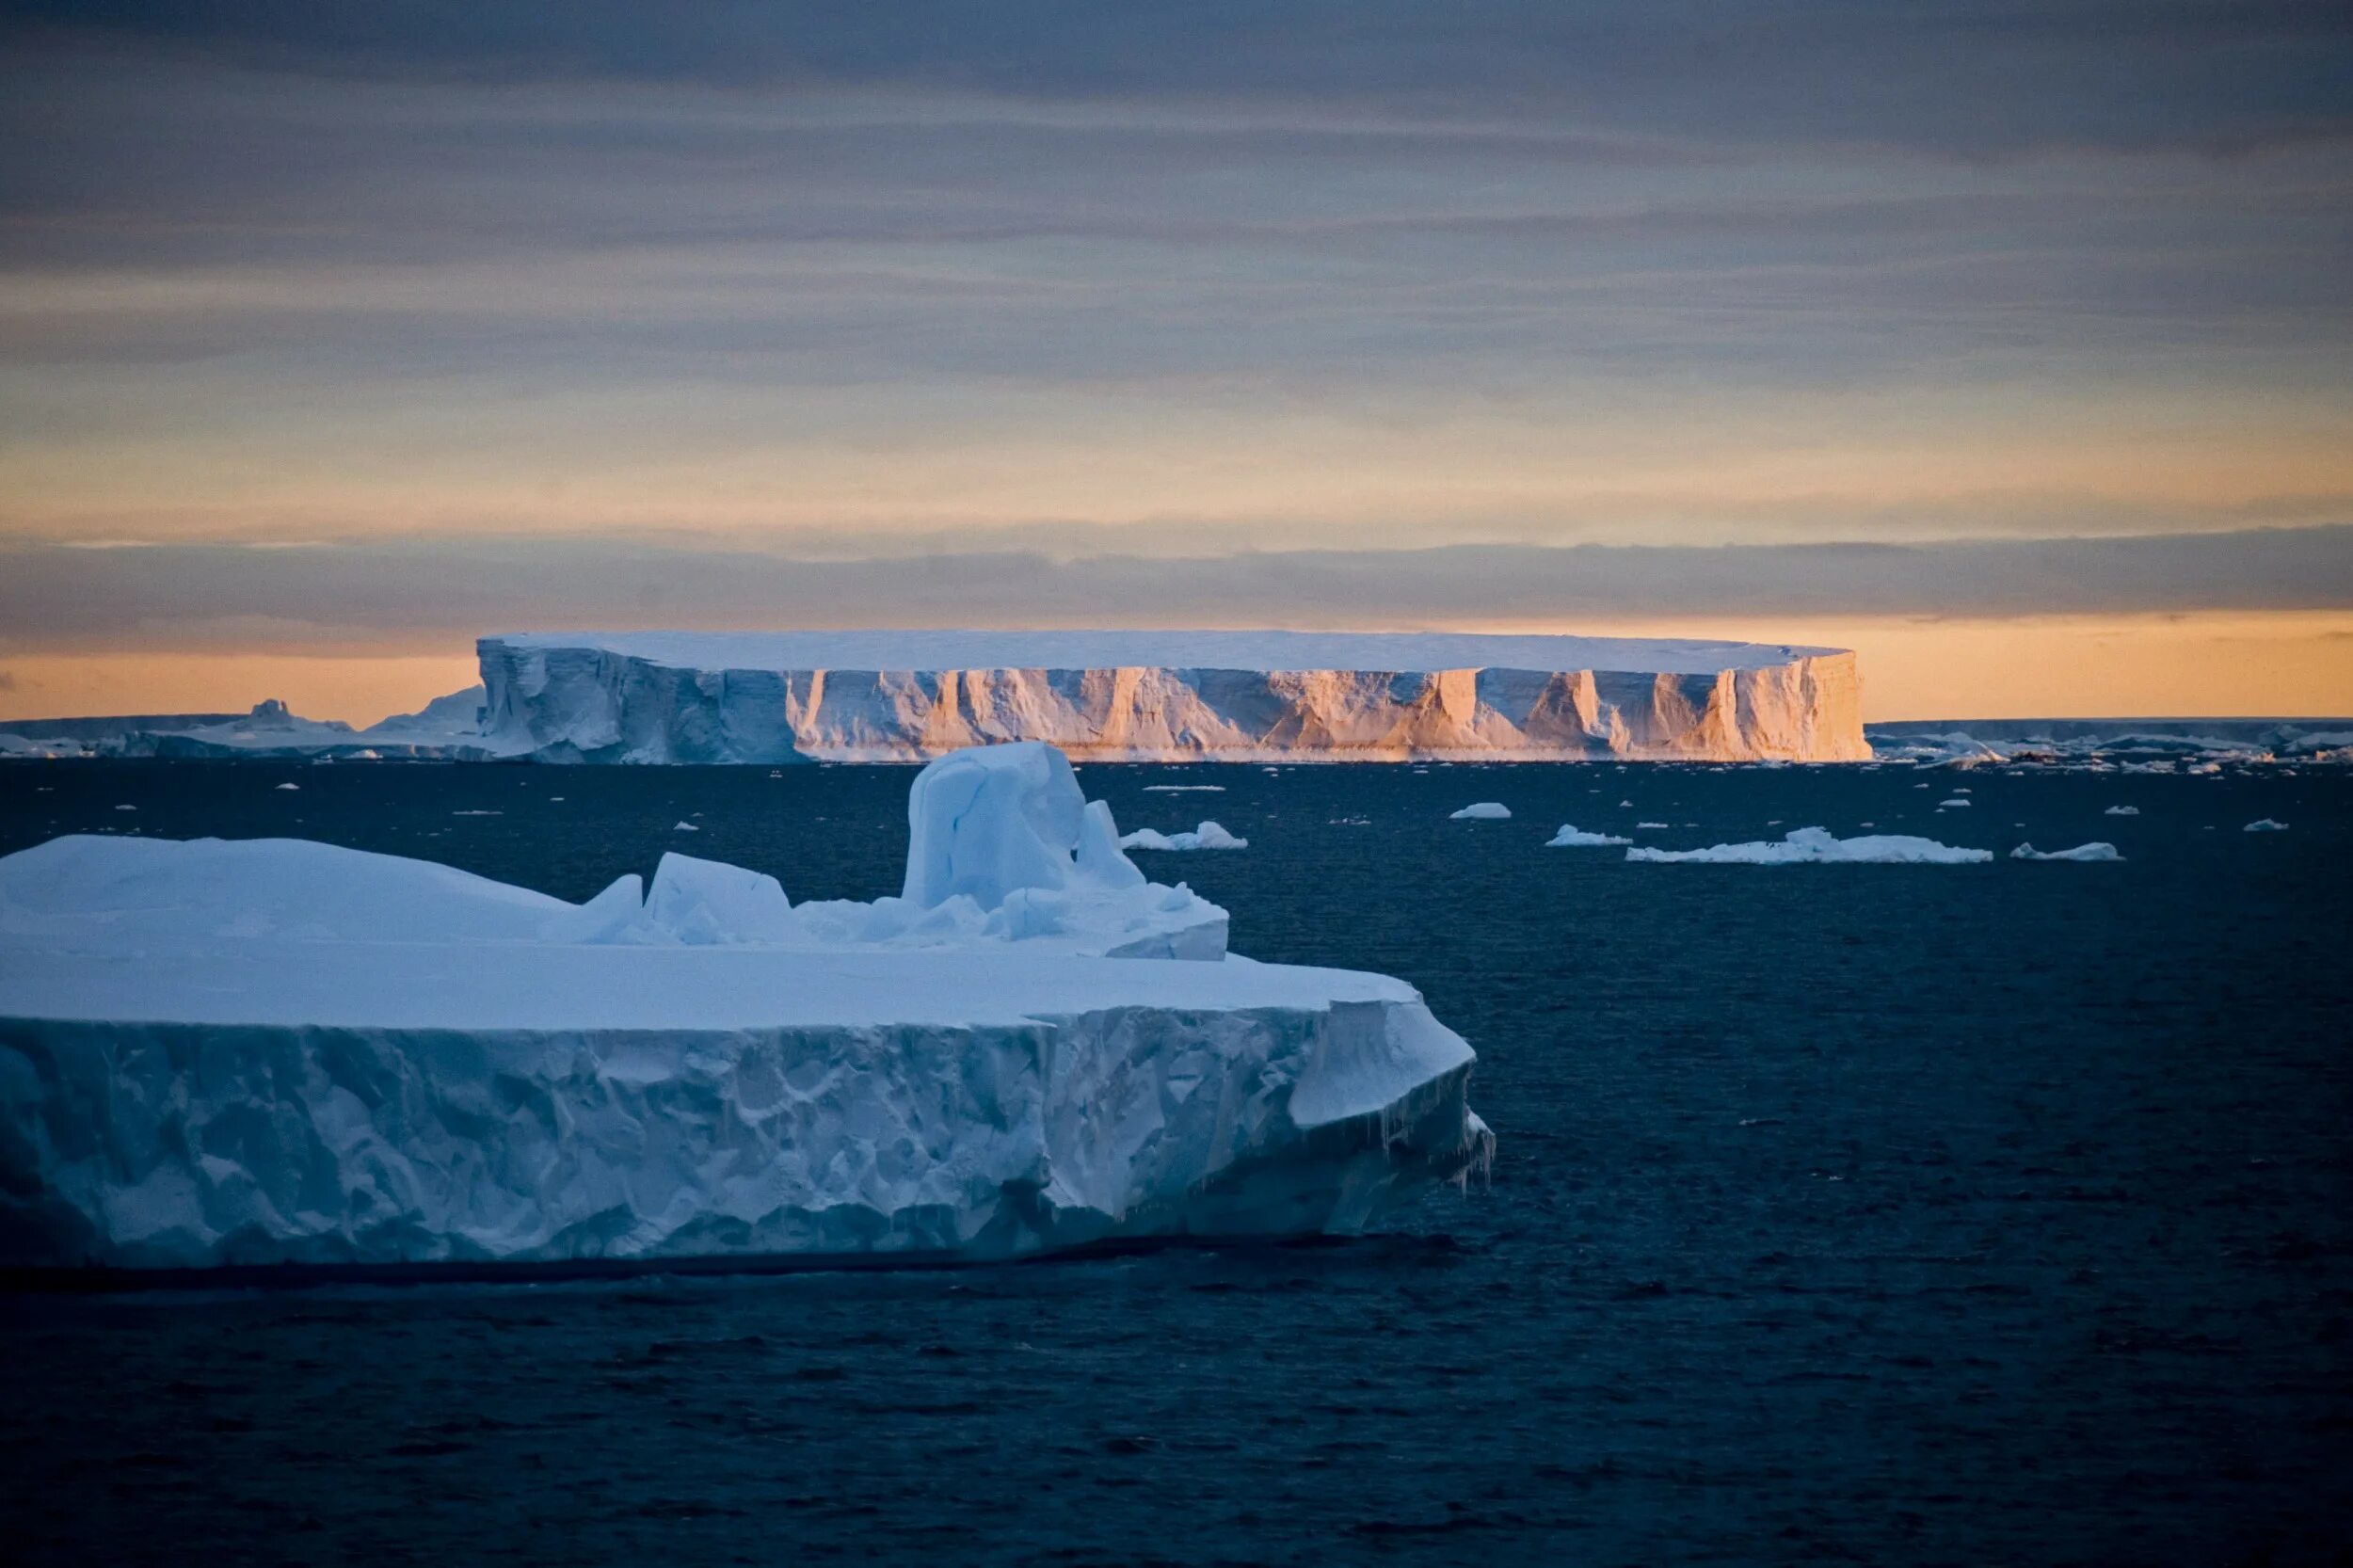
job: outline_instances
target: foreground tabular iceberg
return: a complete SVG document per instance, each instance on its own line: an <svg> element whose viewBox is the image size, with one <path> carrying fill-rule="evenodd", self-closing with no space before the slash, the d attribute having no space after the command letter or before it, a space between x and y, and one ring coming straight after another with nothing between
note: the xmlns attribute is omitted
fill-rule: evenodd
<svg viewBox="0 0 2353 1568"><path fill-rule="evenodd" d="M1147 881L1119 853L1108 810L1083 801L1064 761L1043 746L1016 746L949 758L918 778L904 891L869 904L793 904L772 877L669 855L646 890L631 876L580 905L424 863L304 843L66 839L0 860L0 1263L168 1269L229 1264L552 1263L792 1255L990 1258L1127 1237L1353 1231L1433 1181L1459 1177L1485 1160L1493 1139L1465 1102L1473 1054L1401 981L1224 956L1224 911ZM1104 957L1137 949L1171 961Z"/></svg>

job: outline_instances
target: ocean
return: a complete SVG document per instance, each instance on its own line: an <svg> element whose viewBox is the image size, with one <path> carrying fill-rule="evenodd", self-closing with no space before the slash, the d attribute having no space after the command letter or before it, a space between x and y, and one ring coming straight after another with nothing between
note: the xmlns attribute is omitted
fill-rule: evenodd
<svg viewBox="0 0 2353 1568"><path fill-rule="evenodd" d="M1137 857L1230 909L1238 952L1401 975L1481 1053L1472 1099L1500 1140L1491 1186L1436 1192L1377 1236L1285 1246L1167 1247L1100 1257L943 1271L61 1293L14 1280L1 1295L0 1496L9 1559L22 1562L1144 1562L2345 1563L2353 1537L2353 770L2231 769L2218 776L1587 765L1082 767L1126 829L1223 823L1247 850ZM797 901L897 890L910 770L91 762L0 766L0 853L71 831L299 836L431 858L578 900L672 848L772 872ZM1620 851L1542 848L1563 821L1679 848L1800 828L1913 833L1997 851L1993 865L1790 867L1626 864ZM2122 864L2016 863L2009 849L2115 842ZM1510 807L1508 822L1448 821L1483 799Z"/></svg>

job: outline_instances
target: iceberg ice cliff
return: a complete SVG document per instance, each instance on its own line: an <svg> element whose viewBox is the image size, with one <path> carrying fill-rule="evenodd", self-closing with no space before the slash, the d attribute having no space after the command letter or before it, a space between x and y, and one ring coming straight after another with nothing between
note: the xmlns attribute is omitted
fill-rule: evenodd
<svg viewBox="0 0 2353 1568"><path fill-rule="evenodd" d="M1028 744L951 755L916 778L906 879L896 898L799 905L762 872L675 855L580 905L423 862L306 842L66 838L0 859L0 1262L22 1266L416 1265L767 1256L1000 1257L1126 1237L1353 1231L1428 1185L1481 1165L1493 1139L1465 1100L1474 1054L1403 983L1374 975L1257 964L1225 953L1225 914L1182 888L1154 886L1118 850L1115 826L1051 748Z"/></svg>
<svg viewBox="0 0 2353 1568"><path fill-rule="evenodd" d="M552 760L638 763L824 760L907 761L982 743L1042 739L1088 760L1524 759L1530 760L1839 760L1866 759L1853 654L1836 649L1716 642L1455 634L1155 632L905 632L746 633L649 632L513 634L480 639L486 749Z"/></svg>

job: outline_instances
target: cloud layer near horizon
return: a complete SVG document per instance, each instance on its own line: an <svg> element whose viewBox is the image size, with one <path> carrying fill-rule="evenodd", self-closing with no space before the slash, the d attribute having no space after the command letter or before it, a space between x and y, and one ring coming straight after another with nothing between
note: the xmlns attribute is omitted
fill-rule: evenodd
<svg viewBox="0 0 2353 1568"><path fill-rule="evenodd" d="M91 550L44 545L0 547L0 654L202 651L460 650L484 632L565 629L909 626L1569 627L1651 618L1993 617L2353 608L2353 525L2202 536L1696 548L1459 546L1419 551L1273 552L1177 559L1110 554L1065 560L1025 551L835 561L647 541L503 539L274 549L186 545Z"/></svg>
<svg viewBox="0 0 2353 1568"><path fill-rule="evenodd" d="M105 2L16 5L0 24L0 536L83 541L698 533L794 552L848 533L870 553L975 551L1004 531L1123 534L1092 549L1148 555L1496 542L1711 544L2208 530L2353 516L2353 14L2338 4L2080 0L1987 6L1396 3L840 7Z"/></svg>

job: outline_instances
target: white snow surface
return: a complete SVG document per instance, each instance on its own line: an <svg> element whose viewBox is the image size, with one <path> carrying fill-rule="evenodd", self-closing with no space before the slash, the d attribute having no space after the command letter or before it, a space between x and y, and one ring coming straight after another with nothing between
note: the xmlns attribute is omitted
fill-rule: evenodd
<svg viewBox="0 0 2353 1568"><path fill-rule="evenodd" d="M2030 843L2022 843L2010 852L2010 858L2033 861L2119 862L2124 858L2113 844L2103 841L2092 841L2066 850L2055 852L2037 852Z"/></svg>
<svg viewBox="0 0 2353 1568"><path fill-rule="evenodd" d="M1465 807L1449 814L1449 820L1508 820L1512 814L1506 806L1496 802L1479 802Z"/></svg>
<svg viewBox="0 0 2353 1568"><path fill-rule="evenodd" d="M1628 861L1769 865L1881 863L1923 864L1959 864L1987 862L1993 858L1992 851L1950 846L1919 836L1876 835L1839 840L1819 826L1797 829L1780 841L1753 841L1679 851L1637 846L1626 851Z"/></svg>
<svg viewBox="0 0 2353 1568"><path fill-rule="evenodd" d="M755 633L602 632L513 634L480 639L488 751L566 762L917 760L976 743L1043 739L1082 758L1106 760L1483 759L1865 760L1853 655L1837 649L1719 642L1418 633L869 631Z"/></svg>
<svg viewBox="0 0 2353 1568"><path fill-rule="evenodd" d="M1149 829L1142 829L1122 837L1118 841L1121 848L1163 851L1239 850L1248 848L1248 840L1235 836L1213 820L1205 820L1193 830L1166 834Z"/></svg>
<svg viewBox="0 0 2353 1568"><path fill-rule="evenodd" d="M900 898L793 906L776 880L748 869L665 855L646 892L628 875L583 905L427 863L306 842L65 838L0 860L0 1262L160 1268L277 1262L391 1264L874 1253L988 1258L1130 1235L1354 1230L1401 1196L1483 1163L1493 1140L1465 1098L1473 1053L1398 980L1223 957L1224 911L1147 881L1119 853L1108 809L1082 802L1065 761L1041 745L934 764L910 794L911 856Z"/></svg>
<svg viewBox="0 0 2353 1568"><path fill-rule="evenodd" d="M1569 824L1562 824L1553 838L1546 841L1545 847L1613 847L1632 844L1632 840L1602 833L1594 833L1583 831Z"/></svg>

